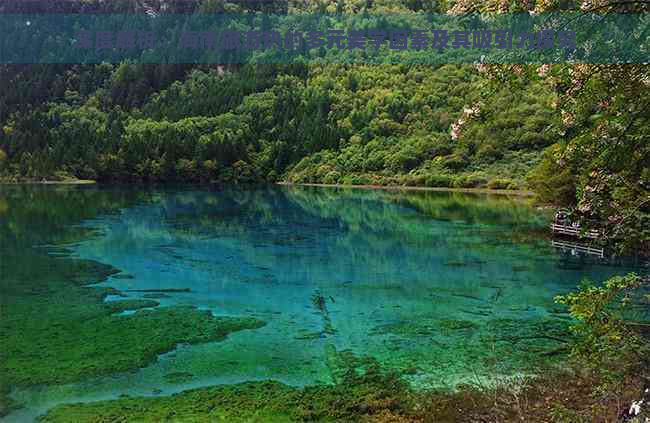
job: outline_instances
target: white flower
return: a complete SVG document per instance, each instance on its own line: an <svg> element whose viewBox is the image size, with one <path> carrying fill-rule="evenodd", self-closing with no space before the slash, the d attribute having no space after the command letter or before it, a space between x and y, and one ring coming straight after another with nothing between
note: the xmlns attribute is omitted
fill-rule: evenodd
<svg viewBox="0 0 650 423"><path fill-rule="evenodd" d="M641 400L639 401L633 401L632 405L630 407L628 414L635 416L639 415L641 412L641 406L644 402L645 401Z"/></svg>

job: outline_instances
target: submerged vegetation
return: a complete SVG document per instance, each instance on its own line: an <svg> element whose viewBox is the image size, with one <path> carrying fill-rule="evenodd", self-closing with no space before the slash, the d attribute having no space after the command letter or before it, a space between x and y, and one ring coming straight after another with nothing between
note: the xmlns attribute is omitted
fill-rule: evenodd
<svg viewBox="0 0 650 423"><path fill-rule="evenodd" d="M100 263L68 257L69 253L56 247L34 248L38 245L72 242L88 232L68 226L82 216L88 219L100 211L110 214L130 201L104 203L105 193L70 190L56 195L46 189L32 191L32 203L17 205L14 195L24 190L20 187L14 187L0 194L0 203L7 206L0 213L0 243L3 247L0 263L0 336L2 343L0 350L0 416L17 406L8 396L11 388L48 384L65 384L86 378L118 373L139 368L155 360L159 354L169 351L182 343L194 343L223 340L230 332L262 327L265 323L253 318L219 317L192 307L162 307L154 300L130 298L116 289L89 286L103 281L118 270ZM37 224L48 225L52 230L38 233L47 235L46 239L30 239L28 227ZM66 203L35 200L38 196L61 199L61 195L69 199ZM122 299L105 301L108 294ZM121 315L126 310L138 310L131 314ZM99 205L97 209L90 208L90 204ZM47 209L39 207L48 203ZM72 207L75 203L84 207Z"/></svg>
<svg viewBox="0 0 650 423"><path fill-rule="evenodd" d="M572 345L572 357L576 360L567 367L546 369L539 376L495 381L489 384L465 385L454 391L412 391L399 375L384 370L371 358L357 357L348 352L332 350L329 362L332 373L337 375L334 384L296 388L273 382L254 382L197 389L167 397L147 398L130 398L92 403L57 406L40 420L47 422L89 422L107 419L121 419L152 422L168 419L183 421L266 421L270 422L323 421L425 422L524 421L578 422L615 421L623 414L641 419L648 414L642 407L638 414L627 414L631 404L643 398L650 374L641 335L605 309L625 303L629 295L638 295L639 279L635 274L624 277L614 277L602 287L585 286L578 292L559 297L557 301L568 305L571 313L577 320L576 329L577 337ZM473 327L448 321L449 328L467 330ZM617 351L632 352L618 355Z"/></svg>
<svg viewBox="0 0 650 423"><path fill-rule="evenodd" d="M360 360L344 354L348 359L345 363L346 368L341 369L343 376L340 382L332 386L316 386L300 389L270 381L221 386L186 391L171 397L149 398L137 398L95 403L88 405L69 405L55 409L42 418L43 422L63 422L67 421L88 422L117 417L129 421L158 421L168 419L186 421L271 422L319 421L354 421L363 416L386 418L397 417L411 408L407 387L396 375L383 372L372 360Z"/></svg>
<svg viewBox="0 0 650 423"><path fill-rule="evenodd" d="M155 360L158 355L171 350L180 343L195 343L221 340L234 331L259 328L264 322L251 318L230 318L214 317L209 311L201 311L191 307L168 307L137 311L133 314L119 315L120 311L156 307L158 302L150 300L103 301L107 294L121 294L113 289L86 287L88 283L100 282L111 271L96 263L65 259L51 259L21 251L19 255L4 255L0 272L4 275L2 279L2 317L0 327L3 345L0 351L0 368L1 392L6 394L10 386L21 387L42 384L59 384L72 382L91 377L118 373L141 367ZM24 267L25 260L30 260L26 271L20 272L7 268L14 262ZM0 400L2 413L8 412L7 398Z"/></svg>

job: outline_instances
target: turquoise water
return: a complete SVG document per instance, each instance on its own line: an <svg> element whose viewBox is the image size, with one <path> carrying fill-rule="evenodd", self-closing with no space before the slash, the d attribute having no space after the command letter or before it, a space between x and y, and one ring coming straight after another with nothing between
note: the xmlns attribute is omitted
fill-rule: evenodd
<svg viewBox="0 0 650 423"><path fill-rule="evenodd" d="M12 396L27 406L7 417L6 421L22 421L44 412L54 404L112 398L122 395L162 395L198 386L254 380L273 379L297 386L335 381L336 352L348 351L358 356L371 356L383 366L401 373L416 389L454 387L460 383L481 383L533 373L542 365L551 365L556 352L562 351L568 317L553 301L555 295L572 290L583 277L600 282L611 275L628 273L633 267L555 250L545 235L549 217L520 198L440 192L401 192L366 190L273 187L269 188L211 190L190 188L137 191L124 188L75 188L79 190L100 191L104 202L130 200L113 212L84 217L79 209L80 218L69 224L84 235L69 242L57 239L56 245L68 247L72 257L96 260L122 270L99 285L117 288L130 298L152 296L136 290L183 289L157 298L161 307L182 304L206 309L218 316L252 316L268 322L263 328L233 333L225 341L194 345L181 345L140 370L68 384L15 389ZM20 237L13 237L15 243L52 240L53 224L44 219L42 224L25 225ZM4 211L20 205L18 199L29 201L29 188L5 202ZM52 194L57 209L65 215L67 196ZM93 207L91 194L84 202L69 203L69 208ZM181 372L187 376L172 381L168 375ZM12 247L6 239L1 248ZM124 298L109 296L106 301Z"/></svg>

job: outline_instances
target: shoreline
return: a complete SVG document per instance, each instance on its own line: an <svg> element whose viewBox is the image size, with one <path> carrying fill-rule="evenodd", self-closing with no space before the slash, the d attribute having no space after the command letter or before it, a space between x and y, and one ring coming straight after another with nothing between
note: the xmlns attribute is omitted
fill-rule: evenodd
<svg viewBox="0 0 650 423"><path fill-rule="evenodd" d="M460 188L438 187L429 187L394 185L370 185L366 184L362 185L333 184L311 183L294 183L282 181L280 182L270 183L270 185L311 187L357 189L396 191L420 191L443 192L452 192L482 194L491 194L511 196L532 197L535 195L532 191L522 190L491 189L487 188ZM74 180L54 181L50 180L38 181L8 181L0 180L0 186L5 185L101 185L97 181L93 180L76 179ZM142 184L126 184L136 186ZM214 184L204 184L208 186Z"/></svg>
<svg viewBox="0 0 650 423"><path fill-rule="evenodd" d="M97 181L94 180L76 179L75 180L53 181L49 180L37 181L8 181L0 180L0 185L90 185L97 184Z"/></svg>
<svg viewBox="0 0 650 423"><path fill-rule="evenodd" d="M301 186L314 187L337 188L347 188L373 190L402 191L423 191L446 192L474 193L479 194L489 194L506 195L526 197L532 197L535 195L532 191L520 190L488 189L490 188L458 188L436 187L426 187L408 186L390 185L386 186L378 185L357 185L335 184L305 183L277 182L276 185L287 186Z"/></svg>

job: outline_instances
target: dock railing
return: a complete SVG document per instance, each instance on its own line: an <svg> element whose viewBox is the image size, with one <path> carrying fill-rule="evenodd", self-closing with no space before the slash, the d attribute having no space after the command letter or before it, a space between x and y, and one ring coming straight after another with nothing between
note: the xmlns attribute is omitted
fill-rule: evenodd
<svg viewBox="0 0 650 423"><path fill-rule="evenodd" d="M584 253L597 256L601 258L605 257L603 248L597 248L585 245L577 244L568 242L553 240L551 242L551 246L564 250L568 251Z"/></svg>
<svg viewBox="0 0 650 423"><path fill-rule="evenodd" d="M555 223L551 223L550 227L553 233L572 236L580 238L586 238L595 239L599 238L600 234L597 230L590 230L584 231L580 228L578 228L568 225L563 225Z"/></svg>

